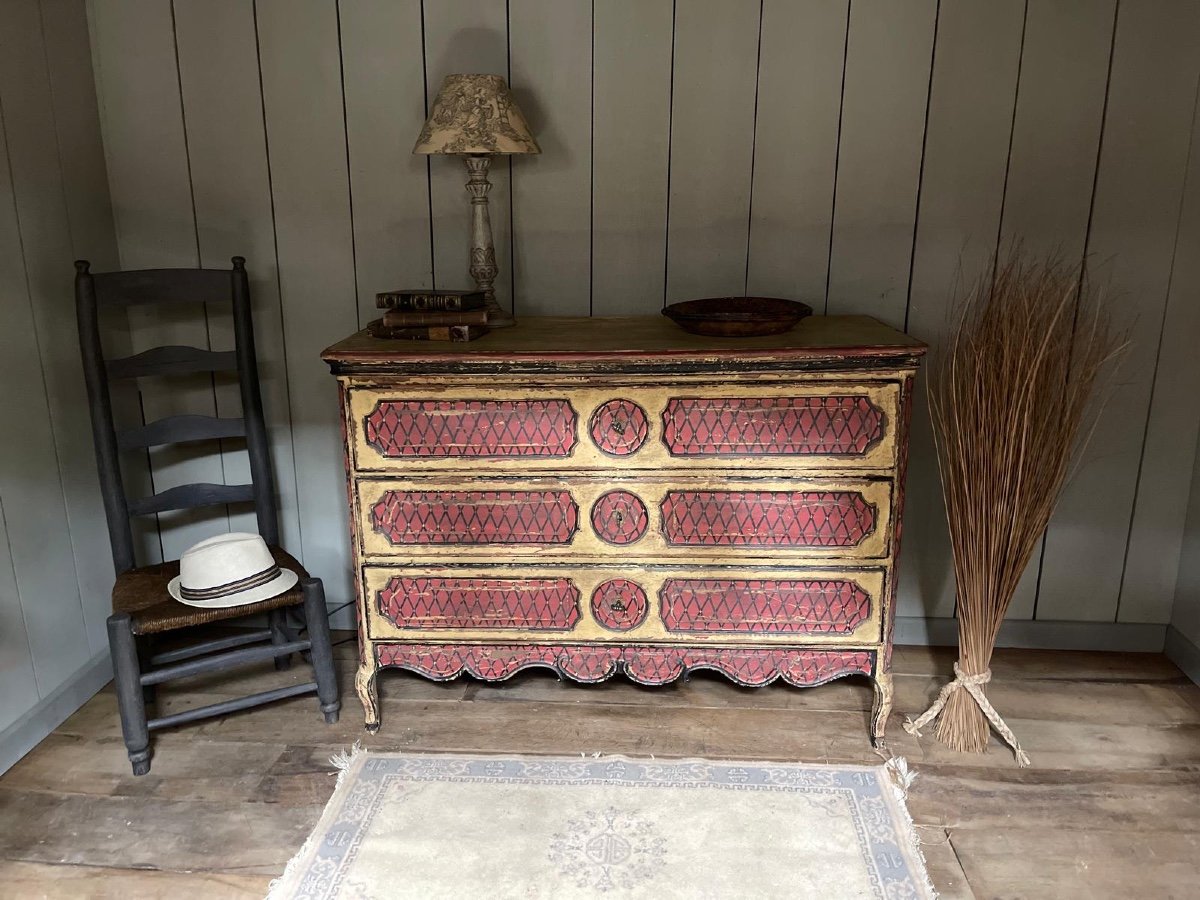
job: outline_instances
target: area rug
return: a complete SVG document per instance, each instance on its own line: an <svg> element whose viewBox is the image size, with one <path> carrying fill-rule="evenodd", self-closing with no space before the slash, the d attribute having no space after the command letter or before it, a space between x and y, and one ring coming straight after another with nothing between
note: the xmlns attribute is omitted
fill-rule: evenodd
<svg viewBox="0 0 1200 900"><path fill-rule="evenodd" d="M270 898L596 898L889 898L934 897L903 798L910 777L899 759L879 767L632 759L380 754L358 751L340 759L338 785L311 837L271 889Z"/></svg>

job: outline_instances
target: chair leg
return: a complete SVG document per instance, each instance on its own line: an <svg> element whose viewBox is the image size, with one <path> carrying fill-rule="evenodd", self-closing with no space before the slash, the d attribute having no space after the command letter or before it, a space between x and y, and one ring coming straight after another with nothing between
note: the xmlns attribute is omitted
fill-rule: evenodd
<svg viewBox="0 0 1200 900"><path fill-rule="evenodd" d="M308 629L308 637L311 643L311 659L318 687L317 694L326 723L331 724L337 721L341 704L339 695L323 585L319 579L309 578L301 582Z"/></svg>
<svg viewBox="0 0 1200 900"><path fill-rule="evenodd" d="M290 642L286 620L286 612L280 608L268 612L269 627L271 634L271 644L276 645ZM274 664L277 671L290 669L292 662L291 654L275 657Z"/></svg>
<svg viewBox="0 0 1200 900"><path fill-rule="evenodd" d="M129 759L135 776L146 775L150 769L149 734L138 659L137 639L132 630L132 620L127 613L118 613L108 617L107 626L122 730Z"/></svg>
<svg viewBox="0 0 1200 900"><path fill-rule="evenodd" d="M153 654L152 640L150 635L135 636L138 657L139 671L144 671L150 668L150 659ZM150 706L156 702L157 696L157 685L145 685L141 688L144 705Z"/></svg>

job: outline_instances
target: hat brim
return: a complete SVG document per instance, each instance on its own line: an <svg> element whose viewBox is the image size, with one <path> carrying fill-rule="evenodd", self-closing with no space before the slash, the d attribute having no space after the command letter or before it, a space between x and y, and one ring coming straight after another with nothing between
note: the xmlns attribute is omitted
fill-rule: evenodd
<svg viewBox="0 0 1200 900"><path fill-rule="evenodd" d="M260 586L213 600L199 601L184 599L181 595L180 584L181 576L177 576L168 583L168 591L175 600L186 605L202 608L225 608L253 604L280 595L295 586L299 579L297 573L287 569L282 569L277 577Z"/></svg>

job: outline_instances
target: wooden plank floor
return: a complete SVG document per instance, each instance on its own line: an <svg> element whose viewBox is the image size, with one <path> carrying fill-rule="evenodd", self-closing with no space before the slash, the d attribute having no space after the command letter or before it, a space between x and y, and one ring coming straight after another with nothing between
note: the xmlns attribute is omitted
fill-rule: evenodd
<svg viewBox="0 0 1200 900"><path fill-rule="evenodd" d="M755 690L738 688L714 676L652 690L616 681L588 687L561 684L548 674L530 672L498 686L465 681L437 685L399 672L382 673L383 727L376 736L365 733L351 685L353 641L337 647L346 705L336 726L324 726L310 696L157 735L151 774L135 779L128 770L111 687L96 696L0 780L0 897L259 897L306 837L334 787L329 755L359 739L367 748L548 754L615 753L644 756L879 762L866 741L870 685L857 678L803 691L779 685ZM989 693L1032 757L1034 767L1021 771L1000 745L980 756L952 754L928 735L918 740L901 730L902 715L921 711L943 683L952 657L948 650L897 648L897 709L889 728L892 749L920 773L909 798L935 885L945 898L1179 898L1200 896L1200 691L1161 655L1000 650ZM199 678L162 688L162 705L167 712L212 702L224 696L307 679L307 666L287 673L251 668L233 679Z"/></svg>

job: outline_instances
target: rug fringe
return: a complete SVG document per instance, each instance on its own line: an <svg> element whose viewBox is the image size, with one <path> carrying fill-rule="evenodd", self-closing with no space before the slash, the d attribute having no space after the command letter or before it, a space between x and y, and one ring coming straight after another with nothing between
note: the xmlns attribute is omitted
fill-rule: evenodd
<svg viewBox="0 0 1200 900"><path fill-rule="evenodd" d="M316 842L317 832L315 828L301 847L288 862L280 876L270 881L266 900L288 900L283 891L283 885L301 868L301 860L305 858ZM328 760L337 772L335 791L342 786L350 769L359 756L366 753L360 742L356 740L348 750L343 749L333 754Z"/></svg>
<svg viewBox="0 0 1200 900"><path fill-rule="evenodd" d="M349 749L336 752L330 757L329 762L337 771L337 779L335 787L340 787L346 778L347 773L359 756L366 753L359 741L355 741Z"/></svg>
<svg viewBox="0 0 1200 900"><path fill-rule="evenodd" d="M906 758L895 756L888 760L883 767L901 815L901 823L905 828L912 849L920 861L925 880L925 887L931 900L937 900L938 894L928 873L928 867L916 825L907 807L907 795L909 789L917 777L917 773L909 769Z"/></svg>

